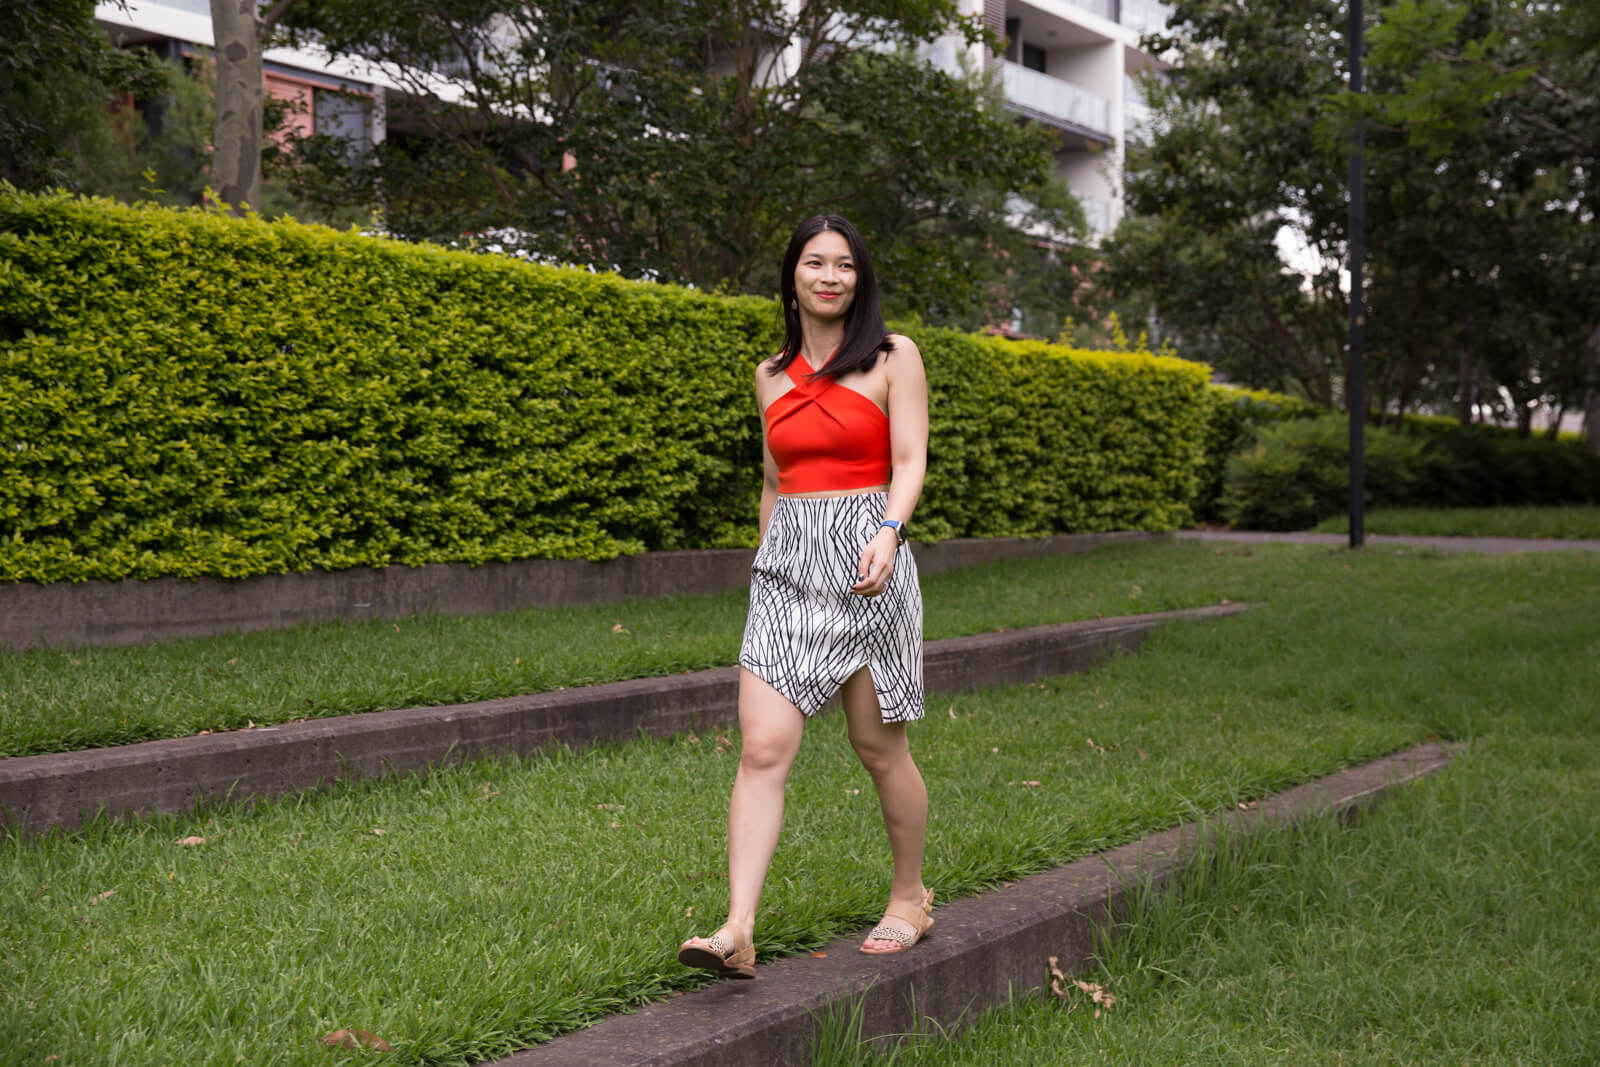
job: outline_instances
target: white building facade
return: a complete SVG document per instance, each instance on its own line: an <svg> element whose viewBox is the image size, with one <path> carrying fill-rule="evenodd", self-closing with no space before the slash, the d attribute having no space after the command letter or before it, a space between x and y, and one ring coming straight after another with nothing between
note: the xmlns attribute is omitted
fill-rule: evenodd
<svg viewBox="0 0 1600 1067"><path fill-rule="evenodd" d="M935 61L951 69L977 70L987 62L997 64L1006 107L1020 116L1051 126L1058 132L1057 170L1083 205L1093 235L1108 235L1123 213L1122 179L1127 143L1147 121L1149 115L1134 80L1135 74L1166 69L1159 59L1141 48L1142 34L1164 30L1172 8L1152 0L961 0L963 14L981 17L1006 47L1002 57L984 57L978 48L965 52L950 40L935 49Z"/></svg>
<svg viewBox="0 0 1600 1067"><path fill-rule="evenodd" d="M386 94L398 87L371 66L357 58L331 56L319 50L273 47L263 53L265 93L289 106L284 127L301 135L326 134L348 141L354 154L384 140L388 132ZM173 63L189 63L208 55L214 46L209 0L130 0L125 7L111 3L96 3L95 21L117 46L149 48Z"/></svg>

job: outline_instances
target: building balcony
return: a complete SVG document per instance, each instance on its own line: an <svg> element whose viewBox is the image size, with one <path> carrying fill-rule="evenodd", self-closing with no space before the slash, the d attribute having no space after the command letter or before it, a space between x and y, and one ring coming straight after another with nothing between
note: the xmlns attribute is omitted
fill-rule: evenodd
<svg viewBox="0 0 1600 1067"><path fill-rule="evenodd" d="M1118 21L1125 27L1141 34L1160 32L1165 29L1174 11L1173 5L1161 3L1156 0L1120 0Z"/></svg>
<svg viewBox="0 0 1600 1067"><path fill-rule="evenodd" d="M1069 129L1089 134L1108 143L1112 140L1109 101L1074 84L1011 62L1003 62L1002 69L1004 94L1008 105L1035 118Z"/></svg>
<svg viewBox="0 0 1600 1067"><path fill-rule="evenodd" d="M1117 0L1067 0L1071 5L1087 11L1111 22L1117 22Z"/></svg>

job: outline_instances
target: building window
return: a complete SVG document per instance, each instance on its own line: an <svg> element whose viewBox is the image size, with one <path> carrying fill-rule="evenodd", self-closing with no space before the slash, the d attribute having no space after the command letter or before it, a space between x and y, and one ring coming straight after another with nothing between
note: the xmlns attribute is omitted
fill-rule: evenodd
<svg viewBox="0 0 1600 1067"><path fill-rule="evenodd" d="M1023 42L1022 46L1021 65L1041 73L1046 72L1046 53L1044 49Z"/></svg>

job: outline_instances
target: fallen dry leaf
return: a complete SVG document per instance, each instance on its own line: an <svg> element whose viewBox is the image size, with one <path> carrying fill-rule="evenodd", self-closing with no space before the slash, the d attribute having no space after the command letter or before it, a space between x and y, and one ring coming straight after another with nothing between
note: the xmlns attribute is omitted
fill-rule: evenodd
<svg viewBox="0 0 1600 1067"><path fill-rule="evenodd" d="M228 665L235 665L239 663L239 659L236 657L230 658L227 662Z"/></svg>
<svg viewBox="0 0 1600 1067"><path fill-rule="evenodd" d="M813 951L810 955L814 958L827 958L827 953L823 951Z"/></svg>
<svg viewBox="0 0 1600 1067"><path fill-rule="evenodd" d="M1086 738L1086 745L1090 748L1102 754L1106 754L1106 749L1093 741L1092 738Z"/></svg>
<svg viewBox="0 0 1600 1067"><path fill-rule="evenodd" d="M364 1047L383 1052L392 1051L392 1045L368 1031L357 1029L341 1029L323 1036L321 1040L324 1044L334 1047L349 1049Z"/></svg>
<svg viewBox="0 0 1600 1067"><path fill-rule="evenodd" d="M1042 783L1038 780L1022 780L1018 781L1010 781L1006 785L1018 785L1026 787L1039 787Z"/></svg>
<svg viewBox="0 0 1600 1067"><path fill-rule="evenodd" d="M951 719L954 720L958 718L956 714L954 706L950 705L948 709L948 714Z"/></svg>
<svg viewBox="0 0 1600 1067"><path fill-rule="evenodd" d="M1135 746L1135 752L1142 761L1148 759L1148 754L1139 747Z"/></svg>
<svg viewBox="0 0 1600 1067"><path fill-rule="evenodd" d="M694 909L693 905L686 908L684 915L684 919L688 919L693 917Z"/></svg>
<svg viewBox="0 0 1600 1067"><path fill-rule="evenodd" d="M184 847L192 847L204 844L206 839L200 836L191 835L178 840L177 844Z"/></svg>
<svg viewBox="0 0 1600 1067"><path fill-rule="evenodd" d="M596 809L605 811L616 810L621 810L626 806L615 803L601 803L596 805Z"/></svg>
<svg viewBox="0 0 1600 1067"><path fill-rule="evenodd" d="M396 633L400 632L400 628L398 624L394 624L393 628Z"/></svg>
<svg viewBox="0 0 1600 1067"><path fill-rule="evenodd" d="M370 833L374 836L384 836L385 830L378 827L372 827Z"/></svg>
<svg viewBox="0 0 1600 1067"><path fill-rule="evenodd" d="M991 753L998 754L1000 748L996 747L991 747Z"/></svg>
<svg viewBox="0 0 1600 1067"><path fill-rule="evenodd" d="M850 788L845 790L845 793L851 795L860 795L860 788Z"/></svg>
<svg viewBox="0 0 1600 1067"><path fill-rule="evenodd" d="M90 905L96 905L108 899L116 893L116 889L109 889L97 895L90 900Z"/></svg>
<svg viewBox="0 0 1600 1067"><path fill-rule="evenodd" d="M48 1065L59 1061L59 1055L52 1054L44 1058L42 1063Z"/></svg>
<svg viewBox="0 0 1600 1067"><path fill-rule="evenodd" d="M621 823L617 821L612 821L609 828L616 829L621 827Z"/></svg>
<svg viewBox="0 0 1600 1067"><path fill-rule="evenodd" d="M612 628L612 633L629 633L630 631L623 626L619 621Z"/></svg>

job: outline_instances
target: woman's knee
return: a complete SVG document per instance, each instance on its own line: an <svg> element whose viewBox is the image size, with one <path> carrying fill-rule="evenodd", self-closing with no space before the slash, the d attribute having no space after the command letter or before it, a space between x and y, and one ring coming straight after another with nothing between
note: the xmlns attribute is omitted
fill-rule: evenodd
<svg viewBox="0 0 1600 1067"><path fill-rule="evenodd" d="M862 765L872 774L891 770L903 761L908 761L910 756L903 728L881 725L850 730L850 742Z"/></svg>
<svg viewBox="0 0 1600 1067"><path fill-rule="evenodd" d="M740 758L741 769L757 773L786 773L796 758L798 746L788 732L745 731L741 741Z"/></svg>

